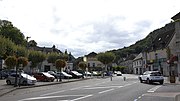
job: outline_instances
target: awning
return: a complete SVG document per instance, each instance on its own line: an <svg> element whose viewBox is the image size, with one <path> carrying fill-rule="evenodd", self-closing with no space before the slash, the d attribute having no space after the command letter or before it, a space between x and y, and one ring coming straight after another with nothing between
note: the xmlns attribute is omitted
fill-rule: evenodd
<svg viewBox="0 0 180 101"><path fill-rule="evenodd" d="M167 60L167 63L170 64L176 62L174 61L178 61L178 57L176 56L171 56L169 60Z"/></svg>

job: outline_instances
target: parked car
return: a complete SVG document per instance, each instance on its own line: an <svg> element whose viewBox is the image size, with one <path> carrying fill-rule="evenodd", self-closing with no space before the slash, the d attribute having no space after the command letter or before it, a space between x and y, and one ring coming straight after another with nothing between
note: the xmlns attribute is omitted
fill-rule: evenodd
<svg viewBox="0 0 180 101"><path fill-rule="evenodd" d="M71 78L72 78L72 75L71 75L67 73L62 71L61 73L63 74L64 78L64 79Z"/></svg>
<svg viewBox="0 0 180 101"><path fill-rule="evenodd" d="M57 72L56 74L57 78L61 78L59 77L61 76L62 79L68 79L72 78L72 75L69 74L63 71L61 72ZM60 75L60 74L61 74L61 75Z"/></svg>
<svg viewBox="0 0 180 101"><path fill-rule="evenodd" d="M93 74L87 71L86 73L85 71L85 76L91 76Z"/></svg>
<svg viewBox="0 0 180 101"><path fill-rule="evenodd" d="M119 71L117 71L116 74L118 76L122 76L122 73Z"/></svg>
<svg viewBox="0 0 180 101"><path fill-rule="evenodd" d="M57 78L57 73L53 71L48 71L47 73L51 74L52 75L56 78Z"/></svg>
<svg viewBox="0 0 180 101"><path fill-rule="evenodd" d="M69 74L70 72L70 76L71 74L73 78L83 78L83 74L80 73L76 71L70 71Z"/></svg>
<svg viewBox="0 0 180 101"><path fill-rule="evenodd" d="M33 75L37 80L38 81L44 81L49 82L53 82L55 78L54 76L46 72L40 72L38 73L34 73Z"/></svg>
<svg viewBox="0 0 180 101"><path fill-rule="evenodd" d="M0 72L0 79L6 79L8 76L9 75L6 71L2 70Z"/></svg>
<svg viewBox="0 0 180 101"><path fill-rule="evenodd" d="M164 82L164 78L160 72L158 71L147 71L142 74L144 75L140 75L139 78L139 79L141 83L144 81L148 83L159 82L161 84L165 83Z"/></svg>
<svg viewBox="0 0 180 101"><path fill-rule="evenodd" d="M20 73L15 74L17 73L11 73L6 79L7 86L8 85L15 84L15 79L17 74L17 83L23 85L34 85L37 81L37 79L32 76L29 75L24 73L18 74Z"/></svg>
<svg viewBox="0 0 180 101"><path fill-rule="evenodd" d="M101 73L94 71L92 73L93 76L101 76Z"/></svg>

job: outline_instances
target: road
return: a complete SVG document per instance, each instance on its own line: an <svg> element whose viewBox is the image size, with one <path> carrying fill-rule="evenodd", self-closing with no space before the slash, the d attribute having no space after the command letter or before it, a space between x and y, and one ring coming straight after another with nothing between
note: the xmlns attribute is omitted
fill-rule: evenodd
<svg viewBox="0 0 180 101"><path fill-rule="evenodd" d="M152 99L160 99L158 100L157 101L172 101L173 94L169 96L165 96L165 98L161 96L154 96L158 94L158 89L163 90L165 89L161 89L164 85L155 84L151 84L139 83L138 78L136 75L132 75L124 74L123 76L127 77L126 81L124 81L122 76L117 76L113 77L112 82L109 77L104 79L100 78L96 78L83 81L74 82L56 85L54 85L39 87L23 89L20 89L10 93L0 98L0 101L156 101ZM166 94L169 95L169 94L170 93Z"/></svg>

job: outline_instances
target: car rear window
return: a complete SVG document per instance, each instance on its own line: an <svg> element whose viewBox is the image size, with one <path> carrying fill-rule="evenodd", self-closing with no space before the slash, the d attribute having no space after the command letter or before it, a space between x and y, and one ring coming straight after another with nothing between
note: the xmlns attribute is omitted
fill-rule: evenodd
<svg viewBox="0 0 180 101"><path fill-rule="evenodd" d="M159 72L153 72L152 71L151 76L160 76L163 75Z"/></svg>

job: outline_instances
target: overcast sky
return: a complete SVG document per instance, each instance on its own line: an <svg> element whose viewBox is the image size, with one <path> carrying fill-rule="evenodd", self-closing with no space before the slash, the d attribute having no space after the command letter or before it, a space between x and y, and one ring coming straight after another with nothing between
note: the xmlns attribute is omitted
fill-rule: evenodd
<svg viewBox="0 0 180 101"><path fill-rule="evenodd" d="M20 29L25 36L25 37L30 36L30 40L35 40L38 44L38 46L52 47L54 45L63 52L66 48L73 56L77 57L86 55L91 52L97 52L97 53L115 49L123 48L135 43L135 42L144 38L152 31L163 26L171 21L171 17L180 12L180 0L0 0L0 19L5 20L12 21L13 25Z"/></svg>

